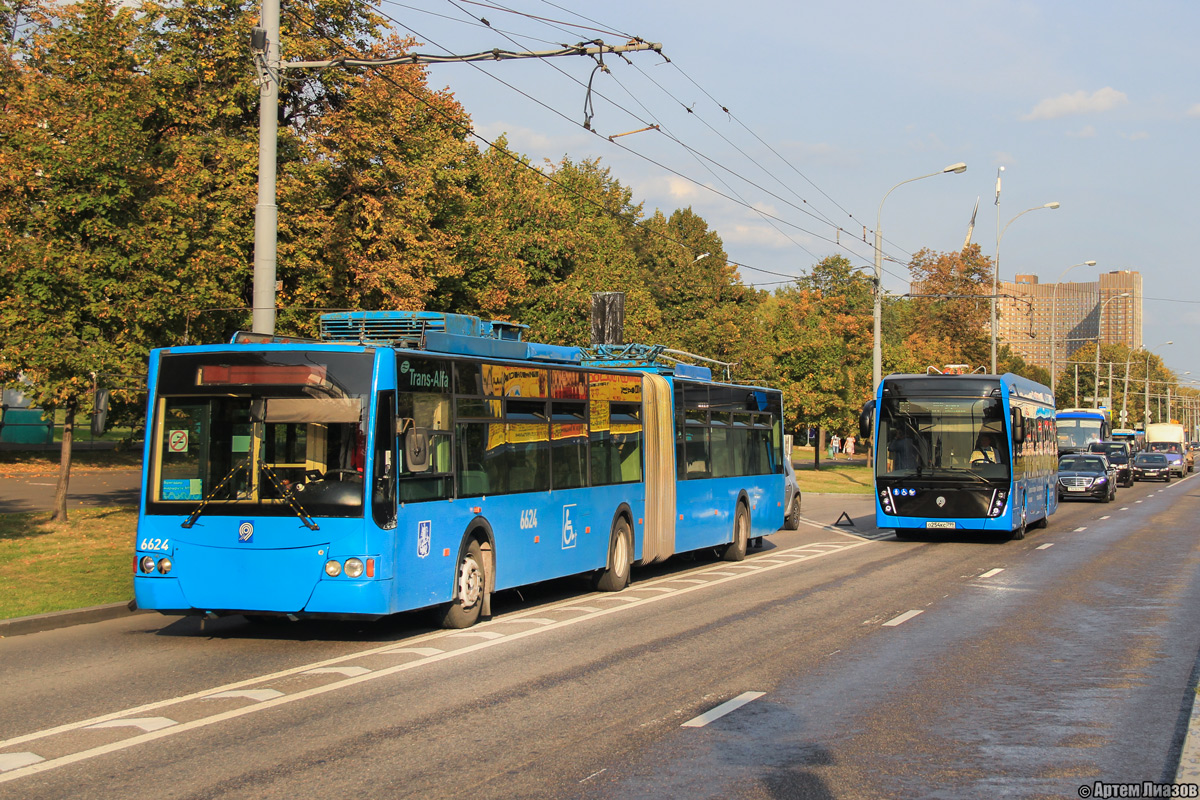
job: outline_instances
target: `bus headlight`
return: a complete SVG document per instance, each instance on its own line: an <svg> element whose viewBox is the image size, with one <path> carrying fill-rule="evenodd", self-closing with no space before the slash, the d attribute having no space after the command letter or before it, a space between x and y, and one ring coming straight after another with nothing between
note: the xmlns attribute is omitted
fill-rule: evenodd
<svg viewBox="0 0 1200 800"><path fill-rule="evenodd" d="M358 578L364 573L364 565L363 561L357 558L348 558L345 563L345 573L348 578Z"/></svg>
<svg viewBox="0 0 1200 800"><path fill-rule="evenodd" d="M142 573L148 574L154 571L155 567L155 562L152 556L147 555L142 557L140 561L140 569Z"/></svg>
<svg viewBox="0 0 1200 800"><path fill-rule="evenodd" d="M330 560L325 563L324 568L326 574L330 577L338 577L342 571L342 564L336 560Z"/></svg>
<svg viewBox="0 0 1200 800"><path fill-rule="evenodd" d="M165 575L169 574L173 566L173 563L170 558L164 557L159 560L157 564L157 569L160 574Z"/></svg>

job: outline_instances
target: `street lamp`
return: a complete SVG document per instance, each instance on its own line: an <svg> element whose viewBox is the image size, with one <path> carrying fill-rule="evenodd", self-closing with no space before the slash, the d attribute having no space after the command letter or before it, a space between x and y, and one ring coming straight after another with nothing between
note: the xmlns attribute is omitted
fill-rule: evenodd
<svg viewBox="0 0 1200 800"><path fill-rule="evenodd" d="M1099 375L1100 351L1102 332L1102 321L1104 309L1109 303L1116 299L1125 298L1132 296L1129 292L1125 292L1113 296L1102 302L1099 309L1097 323L1096 352L1094 379L1094 408L1099 408Z"/></svg>
<svg viewBox="0 0 1200 800"><path fill-rule="evenodd" d="M999 259L999 249L1002 238L1008 227L1017 219L1027 213L1042 209L1056 209L1060 207L1060 202L1055 201L1039 206L1027 209L1014 217L998 232L996 246L991 304L991 373L996 375L997 369L997 310ZM999 179L997 185L997 212L998 214L999 186Z"/></svg>
<svg viewBox="0 0 1200 800"><path fill-rule="evenodd" d="M889 195L899 186L919 180L947 173L961 174L967 170L966 163L960 162L948 166L937 172L902 181L891 188L884 196L878 209L874 240L874 297L873 320L873 390L877 390L882 378L881 318L882 300L882 256L881 217L883 205Z"/></svg>
<svg viewBox="0 0 1200 800"><path fill-rule="evenodd" d="M1148 349L1147 350L1145 378L1144 417L1143 431L1145 431L1150 421L1149 390L1150 383L1149 362L1152 354L1152 350ZM1173 345L1173 341L1167 341L1158 347Z"/></svg>
<svg viewBox="0 0 1200 800"><path fill-rule="evenodd" d="M1079 266L1096 266L1095 259L1071 265L1062 272L1055 287L1052 299L1052 317L1050 342L1051 370L1051 382L1052 396L1056 396L1056 380L1057 376L1056 353L1056 341L1058 337L1056 311L1057 307L1057 297L1058 291L1066 275L1073 269Z"/></svg>

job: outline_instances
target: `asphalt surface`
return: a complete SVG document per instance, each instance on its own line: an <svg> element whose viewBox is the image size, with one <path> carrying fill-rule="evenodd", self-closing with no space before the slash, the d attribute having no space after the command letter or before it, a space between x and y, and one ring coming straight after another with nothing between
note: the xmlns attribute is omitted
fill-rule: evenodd
<svg viewBox="0 0 1200 800"><path fill-rule="evenodd" d="M588 592L580 580L557 581L497 597L496 618L466 632L432 631L418 613L369 625L321 622L262 629L237 618L208 621L145 615L0 640L0 798L228 798L241 797L688 798L1066 797L1097 781L1166 781L1173 777L1186 731L1200 643L1200 559L1193 520L1200 509L1200 482L1122 489L1115 504L1065 503L1045 530L1018 542L963 538L900 542L870 526L871 496L805 495L803 530L778 533L742 564L683 558L635 573L635 584L616 596ZM833 525L844 512L856 525Z"/></svg>
<svg viewBox="0 0 1200 800"><path fill-rule="evenodd" d="M139 502L141 472L139 468L123 469L73 469L68 486L68 509L103 506L136 506ZM0 513L14 513L52 510L58 475L17 475L0 478Z"/></svg>

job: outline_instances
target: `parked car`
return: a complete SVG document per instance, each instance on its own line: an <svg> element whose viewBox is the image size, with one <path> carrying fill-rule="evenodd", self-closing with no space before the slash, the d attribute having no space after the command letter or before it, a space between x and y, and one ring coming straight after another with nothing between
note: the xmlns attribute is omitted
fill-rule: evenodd
<svg viewBox="0 0 1200 800"><path fill-rule="evenodd" d="M790 459L784 459L785 472L786 476L784 506L785 514L783 527L788 530L798 530L800 523L801 501L801 492L793 465Z"/></svg>
<svg viewBox="0 0 1200 800"><path fill-rule="evenodd" d="M1189 466L1181 445L1175 442L1153 442L1148 444L1146 452L1164 454L1171 466L1172 472L1183 478L1189 470ZM1192 455L1188 452L1187 456Z"/></svg>
<svg viewBox="0 0 1200 800"><path fill-rule="evenodd" d="M1106 503L1115 499L1117 487L1116 472L1103 455L1085 452L1064 455L1059 461L1058 496L1060 501L1066 498L1094 498Z"/></svg>
<svg viewBox="0 0 1200 800"><path fill-rule="evenodd" d="M1165 453L1143 451L1137 454L1133 461L1133 474L1135 480L1157 480L1161 479L1168 483L1171 479L1172 468Z"/></svg>
<svg viewBox="0 0 1200 800"><path fill-rule="evenodd" d="M1128 442L1122 441L1106 441L1092 443L1089 447L1089 452L1099 453L1105 456L1116 471L1118 483L1123 486L1132 487L1134 483L1132 468L1130 446Z"/></svg>

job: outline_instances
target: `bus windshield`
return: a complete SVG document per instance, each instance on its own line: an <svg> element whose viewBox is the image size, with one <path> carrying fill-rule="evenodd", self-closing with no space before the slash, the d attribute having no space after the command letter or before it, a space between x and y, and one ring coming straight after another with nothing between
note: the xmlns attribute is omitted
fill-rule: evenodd
<svg viewBox="0 0 1200 800"><path fill-rule="evenodd" d="M161 359L151 450L153 461L148 501L153 512L196 515L202 504L209 504L205 513L297 514L297 507L312 516L358 516L362 515L367 410L373 359L372 353L257 352L167 354Z"/></svg>
<svg viewBox="0 0 1200 800"><path fill-rule="evenodd" d="M1103 441L1103 421L1099 419L1068 419L1060 417L1057 421L1058 446L1060 451L1075 450L1086 450L1091 443Z"/></svg>
<svg viewBox="0 0 1200 800"><path fill-rule="evenodd" d="M904 398L888 398L883 401L879 419L879 455L876 461L876 476L882 478L901 478L908 477L953 479L1008 480L1010 476L1010 457L1003 419L1002 400L991 397L984 398L924 397L910 395Z"/></svg>

